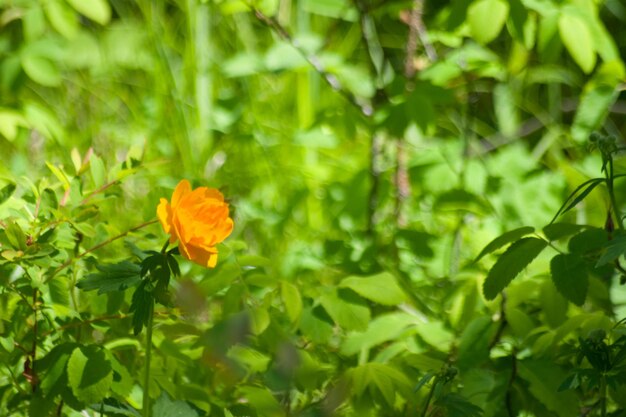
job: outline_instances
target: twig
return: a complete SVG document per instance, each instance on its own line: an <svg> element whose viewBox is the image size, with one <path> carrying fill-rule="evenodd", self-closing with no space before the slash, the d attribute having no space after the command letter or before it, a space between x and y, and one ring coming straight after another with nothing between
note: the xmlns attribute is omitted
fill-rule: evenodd
<svg viewBox="0 0 626 417"><path fill-rule="evenodd" d="M93 197L97 194L98 194L104 191L112 186L119 184L120 182L119 180L115 180L105 184L93 191L83 199L80 203L80 205L84 205L85 204Z"/></svg>
<svg viewBox="0 0 626 417"><path fill-rule="evenodd" d="M47 282L59 273L59 272L67 267L77 260L113 242L114 241L126 236L130 233L152 224L156 223L158 220L155 219L141 224L130 229L118 235L112 237L88 249L72 258L71 258L57 268L44 282Z"/></svg>
<svg viewBox="0 0 626 417"><path fill-rule="evenodd" d="M370 234L373 234L376 223L376 210L378 203L378 199L380 175L380 170L378 161L380 156L382 144L382 140L379 134L373 133L371 137L370 154L370 176L372 183L370 187L370 190L368 206L368 222L367 229Z"/></svg>
<svg viewBox="0 0 626 417"><path fill-rule="evenodd" d="M282 39L287 42L300 53L303 58L319 73L329 86L340 94L350 103L357 108L366 116L371 116L373 113L372 105L367 101L356 96L352 93L345 89L337 77L325 69L318 55L307 52L297 40L290 34L286 28L275 19L266 15L259 10L252 6L249 6L255 17L271 29Z"/></svg>
<svg viewBox="0 0 626 417"><path fill-rule="evenodd" d="M507 300L506 298L506 294L503 290L500 308L500 323L495 335L488 347L488 350L491 350L499 341L508 323L506 315L506 304Z"/></svg>
<svg viewBox="0 0 626 417"><path fill-rule="evenodd" d="M396 196L395 203L396 221L398 228L402 228L406 226L407 222L406 215L403 209L406 201L409 197L411 192L410 183L408 172L408 167L405 141L403 137L396 139L396 170L395 174Z"/></svg>

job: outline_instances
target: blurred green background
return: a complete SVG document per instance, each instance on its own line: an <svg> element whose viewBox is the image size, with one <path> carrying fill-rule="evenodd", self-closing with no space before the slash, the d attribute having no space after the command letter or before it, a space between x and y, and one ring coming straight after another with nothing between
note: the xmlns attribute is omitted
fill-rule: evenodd
<svg viewBox="0 0 626 417"><path fill-rule="evenodd" d="M154 217L159 198L168 196L181 178L221 189L231 204L236 230L221 250L220 264L214 272L184 265L184 279L174 287L183 304L196 299L191 316L170 322L156 343L164 357L180 355L179 375L160 374L159 386L177 401L190 401L197 413L279 415L413 415L425 401L428 390L412 391L422 375L451 361L461 368L461 381L450 390L460 395L429 409L429 415L472 416L472 403L490 416L505 415L501 356L477 353L471 346L489 343L499 305L481 298L481 283L493 259L472 263L482 248L500 233L526 225L541 228L550 221L571 190L589 178L600 176L601 155L589 152L588 139L593 130L611 134L623 143L625 103L626 6L619 0L425 0L403 1L352 0L153 0L0 0L0 180L18 185L15 195L1 207L4 216L23 216L34 208L26 198L33 189L53 189L70 216L93 193L98 211L80 244L83 250ZM542 372L562 375L550 354L545 337L538 348L535 326L554 336L569 317L584 314L620 319L625 311L623 288L597 280L593 294L599 302L580 308L568 305L545 277L549 259L540 258L509 291L509 306L519 320L509 337L535 361L522 368L515 408L537 416L572 415L571 398L541 393ZM241 311L251 311L255 338L245 352L232 353L243 372L225 375L210 359L196 376L197 344L167 345L167 338L182 337L184 323L209 336ZM562 220L603 227L610 201L600 187ZM123 310L95 304L96 294L81 294L83 304L70 306L84 318ZM280 365L292 354L309 367L299 376L283 376ZM381 293L354 290L353 276L378 277ZM103 249L100 261L121 260L129 250L120 241ZM164 236L156 224L146 232L157 250ZM104 332L104 342L126 337L127 327ZM4 378L3 400L11 398L12 380ZM390 284L406 295L384 299ZM130 240L145 249L144 236L131 234ZM137 358L117 358L132 370ZM11 356L8 367L20 368L19 356ZM364 383L341 391L344 380ZM84 275L79 269L68 288ZM198 390L185 390L173 380ZM572 327L561 331L575 337ZM617 160L616 171L626 167Z"/></svg>

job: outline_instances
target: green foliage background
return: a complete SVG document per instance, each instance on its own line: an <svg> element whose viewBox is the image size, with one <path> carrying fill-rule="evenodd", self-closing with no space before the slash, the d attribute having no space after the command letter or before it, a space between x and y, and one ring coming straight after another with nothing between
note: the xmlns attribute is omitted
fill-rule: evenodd
<svg viewBox="0 0 626 417"><path fill-rule="evenodd" d="M626 167L617 155L624 139L626 7L620 0L452 0L448 1L302 0L134 0L0 0L0 245L0 416L141 416L146 352L143 335L133 335L133 289L141 280L137 263L162 246L166 236L154 221L159 198L168 198L181 177L222 190L230 201L236 228L221 250L217 268L208 271L181 259L181 273L157 297L149 383L153 416L535 416L618 415L626 405L625 335L626 299L619 260L626 250L620 215L626 191L618 176ZM596 130L618 139L608 152L603 136L592 153L588 137Z"/></svg>

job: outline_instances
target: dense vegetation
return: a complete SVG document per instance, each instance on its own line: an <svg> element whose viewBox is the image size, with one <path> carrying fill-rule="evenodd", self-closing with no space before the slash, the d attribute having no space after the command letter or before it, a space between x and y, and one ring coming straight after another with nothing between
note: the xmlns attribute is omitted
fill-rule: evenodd
<svg viewBox="0 0 626 417"><path fill-rule="evenodd" d="M621 0L151 0L0 0L0 303L0 416L85 416L424 416L619 416L626 407L626 236L624 222L626 165L623 161L625 114L626 7ZM157 206L184 177L194 185L218 188L226 196L236 228L222 245L215 269L185 260L156 220Z"/></svg>

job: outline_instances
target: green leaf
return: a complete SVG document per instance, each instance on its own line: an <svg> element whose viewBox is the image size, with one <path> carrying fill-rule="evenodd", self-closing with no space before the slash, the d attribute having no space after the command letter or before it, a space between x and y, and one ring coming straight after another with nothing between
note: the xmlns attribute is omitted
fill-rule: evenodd
<svg viewBox="0 0 626 417"><path fill-rule="evenodd" d="M34 81L46 87L58 87L62 82L62 77L56 63L48 57L32 52L26 51L21 56L21 63L25 73Z"/></svg>
<svg viewBox="0 0 626 417"><path fill-rule="evenodd" d="M626 236L620 235L607 242L608 244L605 249L602 255L596 264L596 267L600 267L605 265L614 261L626 253Z"/></svg>
<svg viewBox="0 0 626 417"><path fill-rule="evenodd" d="M45 3L44 9L49 20L53 28L63 36L68 39L74 38L77 34L79 30L78 20L74 11L68 7L65 1L59 0L50 0Z"/></svg>
<svg viewBox="0 0 626 417"><path fill-rule="evenodd" d="M607 243L609 241L608 234L605 230L598 228L589 228L573 236L568 243L568 248L570 252L580 254L588 254L592 252L600 251Z"/></svg>
<svg viewBox="0 0 626 417"><path fill-rule="evenodd" d="M568 302L558 291L553 283L549 280L545 280L542 285L539 299L545 318L546 323L552 328L556 328L566 321L567 315Z"/></svg>
<svg viewBox="0 0 626 417"><path fill-rule="evenodd" d="M487 44L496 38L501 31L506 21L509 10L509 6L507 2L500 0L480 0L471 4L467 12L467 17L472 37L480 43Z"/></svg>
<svg viewBox="0 0 626 417"><path fill-rule="evenodd" d="M369 324L367 330L363 332L351 332L342 344L340 352L344 355L349 356L353 355L359 352L363 349L368 349L386 342L394 340L402 335L412 325L416 325L416 319L407 313L401 312L384 314L374 318Z"/></svg>
<svg viewBox="0 0 626 417"><path fill-rule="evenodd" d="M495 333L497 326L490 317L482 316L484 317L478 317L471 321L463 331L459 342L457 363L460 369L467 369L471 367L476 366L489 358L489 345Z"/></svg>
<svg viewBox="0 0 626 417"><path fill-rule="evenodd" d="M113 381L113 373L110 361L106 358L105 351L96 345L85 346L77 347L72 353L67 364L68 381L73 393L78 400L86 404L91 404L100 402L106 397Z"/></svg>
<svg viewBox="0 0 626 417"><path fill-rule="evenodd" d="M78 282L76 286L84 291L98 290L98 294L100 294L117 291L123 291L130 287L135 286L141 281L141 267L135 263L128 261L124 261L120 263L109 265L97 265L96 267L100 272L89 274Z"/></svg>
<svg viewBox="0 0 626 417"><path fill-rule="evenodd" d="M370 312L367 306L357 298L345 293L340 297L337 293L333 292L323 295L320 299L321 304L335 323L346 330L365 330L370 320Z"/></svg>
<svg viewBox="0 0 626 417"><path fill-rule="evenodd" d="M581 231L586 226L576 224L564 223L553 223L543 228L543 231L546 237L551 241L555 241L568 236L573 235Z"/></svg>
<svg viewBox="0 0 626 417"><path fill-rule="evenodd" d="M506 83L500 83L494 87L493 92L494 110L499 129L505 136L512 137L516 134L519 127L519 119L516 104L516 98L510 85Z"/></svg>
<svg viewBox="0 0 626 417"><path fill-rule="evenodd" d="M565 372L557 365L554 362L546 360L524 360L518 362L518 370L520 377L530 384L529 387L530 391L544 406L558 415L563 417L567 417L575 415L579 413L577 396L571 391L558 392L558 388L566 377Z"/></svg>
<svg viewBox="0 0 626 417"><path fill-rule="evenodd" d="M582 306L585 300L589 283L585 262L581 256L573 254L557 254L551 261L550 266L552 279L558 291L567 299L577 305Z"/></svg>
<svg viewBox="0 0 626 417"><path fill-rule="evenodd" d="M163 390L161 396L157 399L152 407L152 417L199 417L199 413L186 402L178 400L172 400Z"/></svg>
<svg viewBox="0 0 626 417"><path fill-rule="evenodd" d="M586 73L590 73L594 68L596 61L596 52L593 43L592 35L589 28L584 20L577 15L569 13L564 13L560 15L558 23L560 37L571 56L581 69Z"/></svg>
<svg viewBox="0 0 626 417"><path fill-rule="evenodd" d="M618 90L615 86L591 81L586 87L581 95L579 104L578 104L571 129L572 138L579 143L585 143L592 132L602 127L602 125L610 111L611 107L615 102L619 94Z"/></svg>
<svg viewBox="0 0 626 417"><path fill-rule="evenodd" d="M111 15L111 10L109 4L106 0L67 0L70 5L78 12L90 19L102 25L106 24L110 21Z"/></svg>
<svg viewBox="0 0 626 417"><path fill-rule="evenodd" d="M232 347L228 350L227 357L235 361L241 365L250 373L258 373L266 371L271 360L270 357L256 350L246 346L238 344Z"/></svg>
<svg viewBox="0 0 626 417"><path fill-rule="evenodd" d="M77 346L77 343L63 343L56 346L42 358L37 361L35 367L38 371L41 381L41 389L46 396L54 396L66 388L67 382L66 365L72 353Z"/></svg>
<svg viewBox="0 0 626 417"><path fill-rule="evenodd" d="M151 293L146 290L146 281L142 281L133 294L131 304L129 311L130 312L134 313L132 321L133 324L134 334L137 335L141 332L143 326L147 325L149 318L153 313L154 299Z"/></svg>
<svg viewBox="0 0 626 417"><path fill-rule="evenodd" d="M285 414L283 409L277 400L268 389L254 386L243 386L239 388L240 396L252 405L252 406L261 416L270 417L283 417Z"/></svg>
<svg viewBox="0 0 626 417"><path fill-rule="evenodd" d="M300 323L300 329L304 336L316 343L322 344L327 342L331 337L333 333L333 324L332 319L321 306L315 306L317 307L303 309L303 311Z"/></svg>
<svg viewBox="0 0 626 417"><path fill-rule="evenodd" d="M287 314L292 322L297 322L299 319L302 312L302 301L300 293L296 286L286 281L281 281L281 295Z"/></svg>
<svg viewBox="0 0 626 417"><path fill-rule="evenodd" d="M371 362L356 367L349 371L350 378L352 382L354 394L357 396L363 396L367 388L370 395L375 391L380 392L387 403L388 407L394 407L397 391L406 393L409 389L410 383L405 375L395 368L389 365L375 362Z"/></svg>
<svg viewBox="0 0 626 417"><path fill-rule="evenodd" d="M530 237L519 240L511 245L500 257L489 272L483 286L483 292L486 299L491 300L495 298L527 265L535 259L548 244L545 240Z"/></svg>
<svg viewBox="0 0 626 417"><path fill-rule="evenodd" d="M108 357L111 363L112 368L113 372L113 379L111 387L111 390L116 394L123 398L128 396L130 394L133 387L134 379L130 374L128 369L117 360L113 355L109 353Z"/></svg>
<svg viewBox="0 0 626 417"><path fill-rule="evenodd" d="M8 200L14 192L17 186L13 183L9 183L9 184L0 189L0 204L1 204Z"/></svg>
<svg viewBox="0 0 626 417"><path fill-rule="evenodd" d="M505 245L518 240L524 236L534 232L534 228L529 226L525 226L517 229L506 232L493 240L484 248L476 258L474 262L476 262L486 255L500 248Z"/></svg>
<svg viewBox="0 0 626 417"><path fill-rule="evenodd" d="M435 404L446 409L446 415L452 417L479 417L483 416L483 410L479 407L469 401L464 397L456 393L447 393L436 400Z"/></svg>
<svg viewBox="0 0 626 417"><path fill-rule="evenodd" d="M8 224L5 230L6 237L13 248L17 250L26 251L27 247L26 243L27 239L24 233L18 223L12 221L8 223Z"/></svg>
<svg viewBox="0 0 626 417"><path fill-rule="evenodd" d="M0 132L7 140L11 142L15 140L18 134L18 127L28 127L28 123L26 119L19 113L15 111L11 110L6 110L2 109L4 110L0 110Z"/></svg>
<svg viewBox="0 0 626 417"><path fill-rule="evenodd" d="M406 301L406 295L398 284L394 276L388 272L383 272L378 274L367 277L351 276L343 279L339 285L340 288L349 288L363 297L380 304L387 305L396 305Z"/></svg>
<svg viewBox="0 0 626 417"><path fill-rule="evenodd" d="M551 224L561 215L572 209L574 207L588 195L596 186L605 181L603 178L595 178L585 182L577 187L568 197L564 203L561 207L557 212L551 222ZM581 193L568 204L568 203L583 187L588 187Z"/></svg>

